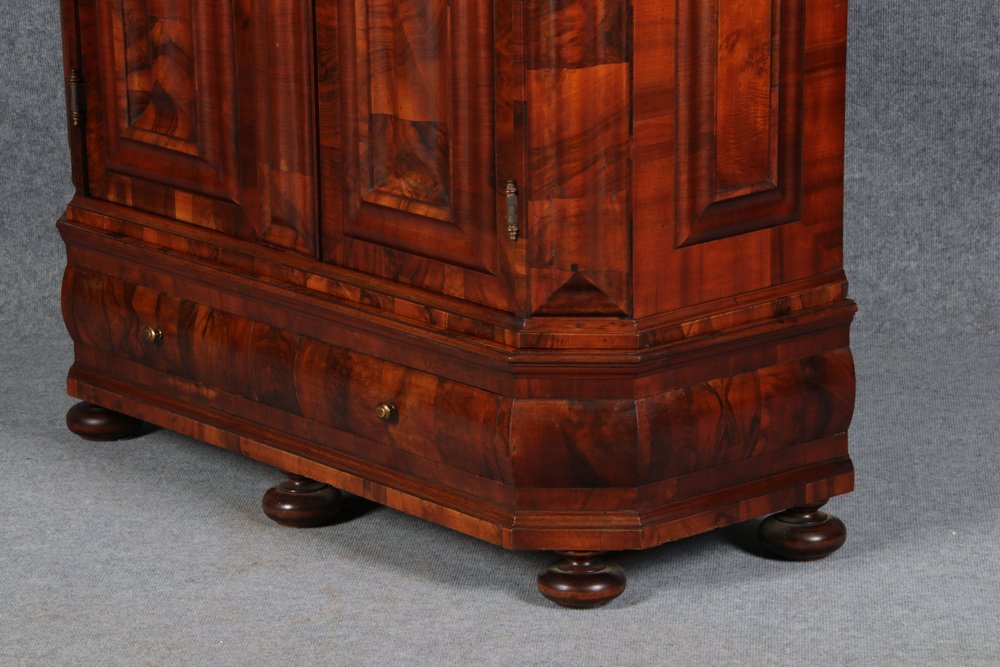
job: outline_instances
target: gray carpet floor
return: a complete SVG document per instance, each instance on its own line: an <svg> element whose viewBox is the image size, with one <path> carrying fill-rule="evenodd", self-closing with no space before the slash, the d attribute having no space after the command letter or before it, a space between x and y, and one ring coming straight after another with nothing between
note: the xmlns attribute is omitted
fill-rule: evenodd
<svg viewBox="0 0 1000 667"><path fill-rule="evenodd" d="M847 266L861 310L854 344L859 374L858 411L851 433L858 489L829 507L849 525L848 545L823 563L791 564L762 558L753 551L753 522L640 553L621 555L631 583L624 596L605 609L575 613L550 606L535 594L533 573L550 559L542 553L510 553L385 508L354 501L351 520L319 530L293 531L275 526L258 511L260 494L280 477L271 469L166 431L111 445L83 443L64 429L64 378L72 353L58 315L58 282L64 255L52 224L68 197L55 0L8 0L0 17L4 85L0 87L0 501L0 665L649 665L1000 665L1000 152L1000 6L989 0L857 0L853 2L847 193Z"/></svg>

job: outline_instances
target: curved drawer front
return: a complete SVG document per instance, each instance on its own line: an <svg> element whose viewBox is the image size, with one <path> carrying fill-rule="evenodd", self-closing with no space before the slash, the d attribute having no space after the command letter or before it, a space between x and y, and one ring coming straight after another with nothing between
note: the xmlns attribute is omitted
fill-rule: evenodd
<svg viewBox="0 0 1000 667"><path fill-rule="evenodd" d="M282 422L288 430L335 449L342 449L337 442L330 442L309 424L321 424L493 479L498 475L497 453L505 448L498 421L503 413L501 397L493 393L227 313L175 296L94 272L71 268L65 276L64 297L65 318L76 343L191 382L170 383L152 388L179 394L182 400L197 401L212 408L235 412L242 418L264 423L255 413L257 404L289 413ZM144 382L124 363L121 369L96 369L129 382ZM189 391L191 385L219 391Z"/></svg>

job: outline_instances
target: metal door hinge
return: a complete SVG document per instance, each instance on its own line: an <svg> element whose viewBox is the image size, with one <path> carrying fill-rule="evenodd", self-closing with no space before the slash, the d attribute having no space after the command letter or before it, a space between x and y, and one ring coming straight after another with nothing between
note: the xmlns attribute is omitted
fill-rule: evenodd
<svg viewBox="0 0 1000 667"><path fill-rule="evenodd" d="M508 179L505 186L504 193L506 201L506 215L507 233L510 240L516 241L519 235L518 188L515 180Z"/></svg>
<svg viewBox="0 0 1000 667"><path fill-rule="evenodd" d="M79 69L71 68L69 76L69 103L71 122L73 127L80 127L83 118L82 105L82 93L81 88L83 84L83 79L82 74Z"/></svg>

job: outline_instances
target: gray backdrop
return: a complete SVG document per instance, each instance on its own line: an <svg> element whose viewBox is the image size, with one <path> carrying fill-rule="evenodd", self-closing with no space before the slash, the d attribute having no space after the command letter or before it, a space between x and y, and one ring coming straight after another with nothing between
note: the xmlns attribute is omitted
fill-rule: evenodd
<svg viewBox="0 0 1000 667"><path fill-rule="evenodd" d="M58 312L58 285L64 253L52 225L70 196L56 0L7 0L1 14L0 161L0 315L0 665L336 664L877 665L1000 664L1000 547L998 433L1000 206L1000 6L993 0L853 0L851 22L847 180L847 268L861 312L855 331L860 403L851 436L859 489L830 505L851 530L847 546L825 562L807 565L776 562L745 552L753 523L620 558L631 579L627 594L604 610L582 613L551 608L533 592L533 571L549 560L545 554L512 554L389 510L358 505L355 520L313 532L274 527L258 510L259 494L279 476L271 469L167 432L111 445L84 444L63 429L64 379L72 352Z"/></svg>

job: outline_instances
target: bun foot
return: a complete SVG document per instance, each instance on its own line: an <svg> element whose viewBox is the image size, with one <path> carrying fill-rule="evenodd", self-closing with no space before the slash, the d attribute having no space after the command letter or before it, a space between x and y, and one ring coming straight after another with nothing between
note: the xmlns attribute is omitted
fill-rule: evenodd
<svg viewBox="0 0 1000 667"><path fill-rule="evenodd" d="M626 589L626 578L622 568L615 564L602 561L598 553L580 552L568 552L563 554L565 558L551 565L539 573L537 581L538 589L543 596L561 606L572 608L585 609L601 607L620 595Z"/></svg>
<svg viewBox="0 0 1000 667"><path fill-rule="evenodd" d="M759 538L763 546L774 555L791 560L807 561L822 559L840 548L846 541L846 527L840 519L819 511L823 503L792 508L769 517L759 525Z"/></svg>
<svg viewBox="0 0 1000 667"><path fill-rule="evenodd" d="M69 430L80 437L92 441L110 441L122 439L137 435L143 426L143 421L87 402L79 402L70 408L66 415L66 423Z"/></svg>
<svg viewBox="0 0 1000 667"><path fill-rule="evenodd" d="M328 485L301 476L289 474L289 479L268 490L263 497L262 506L264 513L275 522L288 527L303 528L324 526L334 522L340 511L342 503L342 496L340 491Z"/></svg>

